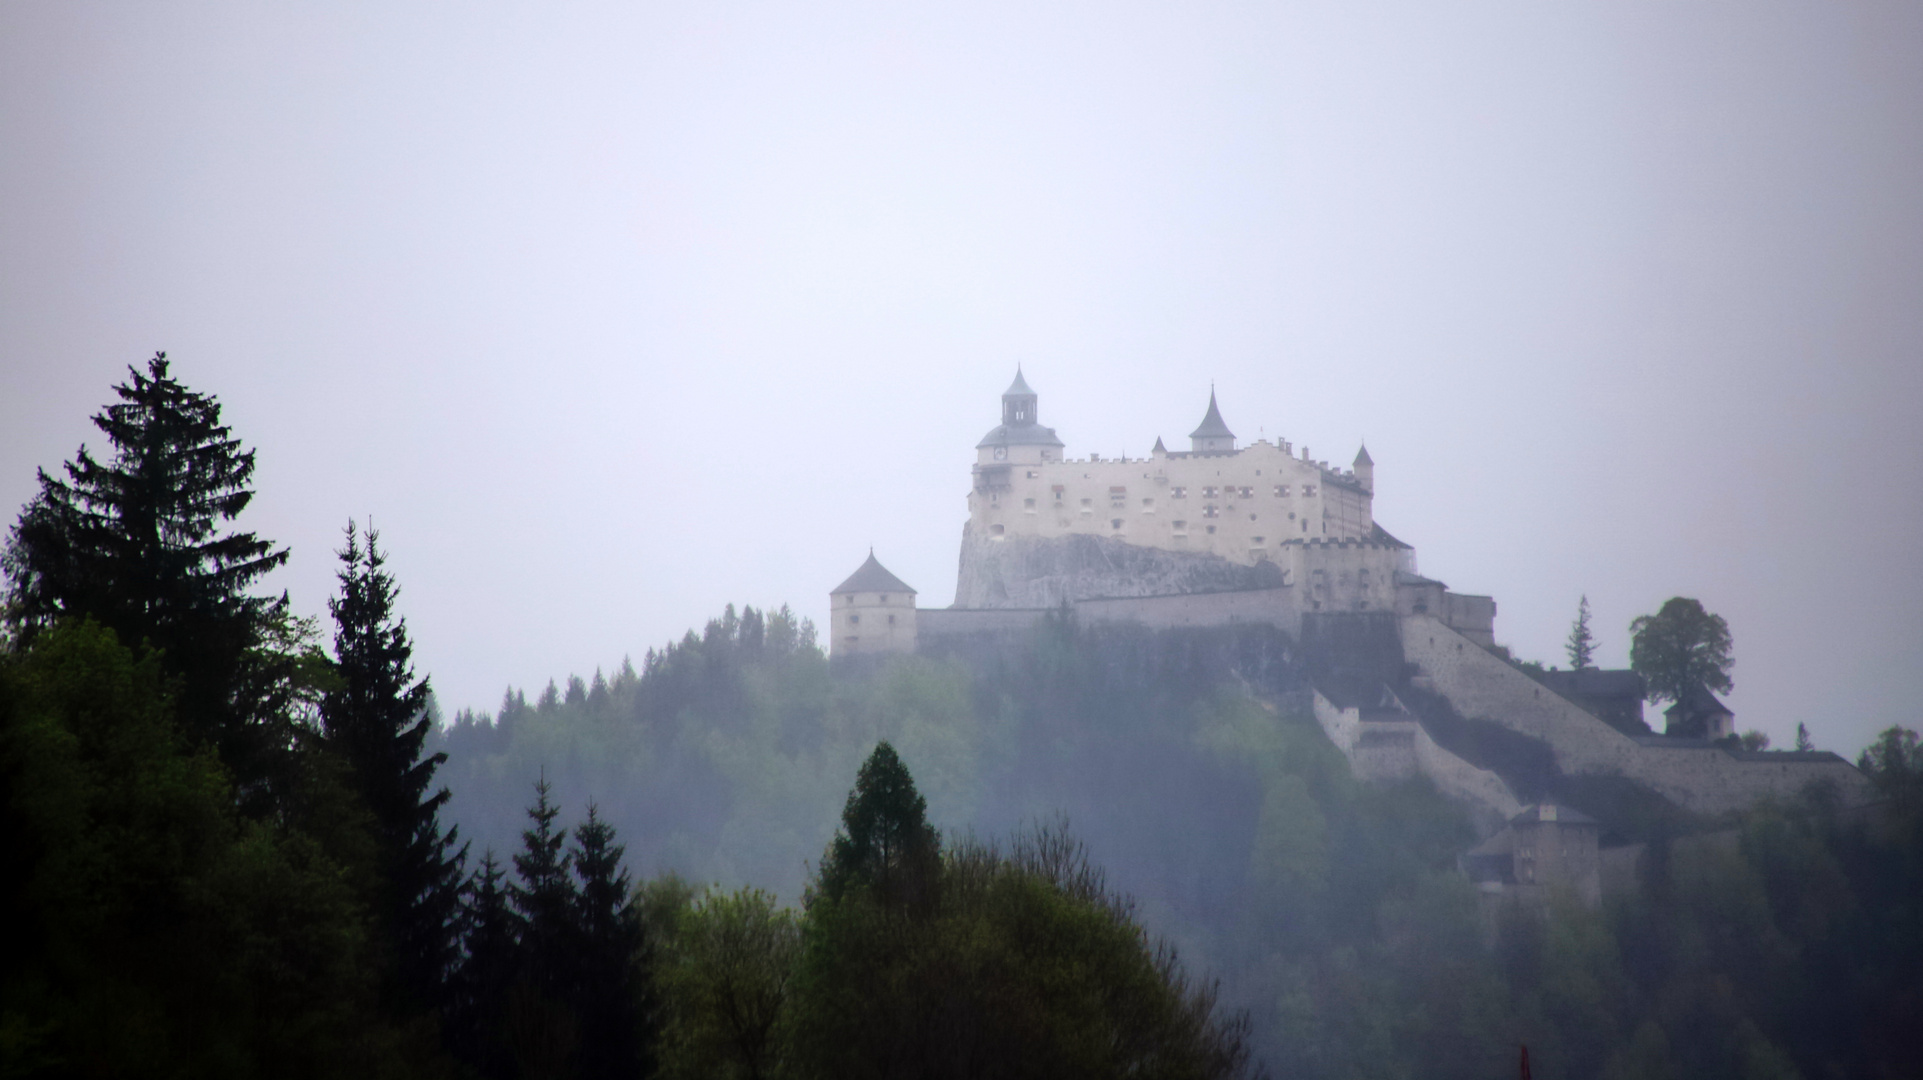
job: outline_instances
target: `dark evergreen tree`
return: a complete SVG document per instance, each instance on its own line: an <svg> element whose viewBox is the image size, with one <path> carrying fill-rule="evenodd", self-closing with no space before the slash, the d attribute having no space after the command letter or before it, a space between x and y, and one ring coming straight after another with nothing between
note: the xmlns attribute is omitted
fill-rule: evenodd
<svg viewBox="0 0 1923 1080"><path fill-rule="evenodd" d="M644 994L648 980L640 965L644 958L642 925L634 903L629 875L621 866L625 847L614 842L615 829L600 819L596 807L590 803L587 820L576 829L571 859L580 884L578 895L576 1013L581 1022L580 1075L591 1080L609 1080L648 1075L645 1031L649 1009Z"/></svg>
<svg viewBox="0 0 1923 1080"><path fill-rule="evenodd" d="M164 353L157 353L144 373L130 368L131 382L114 387L120 400L92 418L114 447L111 460L99 461L83 446L60 478L39 471L39 490L11 532L4 560L9 586L7 611L23 646L63 616L91 616L134 648L145 643L162 650L164 667L179 679L177 716L189 739L214 743L246 791L267 782L292 736L284 711L288 697L267 684L295 677L286 665L263 662L263 655L289 643L287 600L249 595L247 589L289 558L287 549L227 526L251 503L255 458L221 422L218 400L190 390L171 376Z"/></svg>
<svg viewBox="0 0 1923 1080"><path fill-rule="evenodd" d="M491 1080L503 1080L514 1072L507 1033L509 1001L519 968L522 921L511 902L511 890L491 848L486 852L464 890L463 931L464 950L454 978L448 1041L454 1053Z"/></svg>
<svg viewBox="0 0 1923 1080"><path fill-rule="evenodd" d="M510 897L521 918L520 966L509 1004L509 1027L513 1054L519 1071L525 1075L565 1075L573 1072L580 1040L580 1020L574 1009L581 942L577 923L579 899L571 873L572 855L564 850L568 830L553 827L560 810L550 801L550 787L543 777L536 785L537 801L527 812L533 826L523 832L523 851L513 857L519 882L510 888Z"/></svg>
<svg viewBox="0 0 1923 1080"><path fill-rule="evenodd" d="M886 905L922 906L929 902L939 867L940 843L938 832L926 823L926 801L915 788L911 775L889 743L880 742L861 768L842 815L842 827L831 844L819 878L823 895L838 899L851 885L864 884Z"/></svg>
<svg viewBox="0 0 1923 1080"><path fill-rule="evenodd" d="M1799 722L1796 733L1795 750L1805 752L1815 750L1814 743L1806 724Z"/></svg>
<svg viewBox="0 0 1923 1080"><path fill-rule="evenodd" d="M446 761L446 753L423 754L423 745L431 729L429 680L415 678L411 663L412 646L404 621L393 612L398 589L378 547L378 534L370 526L363 549L352 521L346 527L346 546L338 552L340 594L328 602L335 624L337 684L321 703L325 741L349 764L356 789L376 822L382 892L375 907L394 950L395 973L404 1001L418 1009L445 1005L447 983L455 958L465 847L458 847L458 828L442 834L438 814L451 795L445 786L430 794L435 770Z"/></svg>
<svg viewBox="0 0 1923 1080"><path fill-rule="evenodd" d="M1577 671L1593 667L1594 641L1590 626L1590 607L1585 594L1580 601L1577 616L1573 624L1566 646L1571 669Z"/></svg>

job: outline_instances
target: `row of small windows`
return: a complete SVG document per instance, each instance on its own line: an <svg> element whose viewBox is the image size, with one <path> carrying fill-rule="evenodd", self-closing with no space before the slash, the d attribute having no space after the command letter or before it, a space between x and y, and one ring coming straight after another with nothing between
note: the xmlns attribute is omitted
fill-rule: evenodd
<svg viewBox="0 0 1923 1080"><path fill-rule="evenodd" d="M1210 499L1219 498L1234 498L1251 499L1255 497L1255 488L1251 486L1219 486L1208 485L1202 487L1202 497ZM1273 497L1286 498L1291 496L1292 486L1284 483L1272 486ZM1317 484L1302 484L1300 494L1304 497L1316 496ZM1171 497L1179 499L1188 497L1186 486L1174 486L1171 490Z"/></svg>
<svg viewBox="0 0 1923 1080"><path fill-rule="evenodd" d="M858 625L860 622L860 614L850 614L846 620L849 625ZM885 618L888 624L893 626L896 622L896 615L890 614Z"/></svg>

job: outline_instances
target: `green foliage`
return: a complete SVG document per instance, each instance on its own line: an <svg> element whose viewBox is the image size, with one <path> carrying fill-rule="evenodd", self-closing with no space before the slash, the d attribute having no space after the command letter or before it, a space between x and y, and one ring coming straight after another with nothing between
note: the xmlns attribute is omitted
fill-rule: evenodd
<svg viewBox="0 0 1923 1080"><path fill-rule="evenodd" d="M1697 682L1713 690L1727 692L1733 687L1728 673L1733 664L1730 633L1725 619L1707 612L1698 600L1676 597L1666 601L1655 616L1640 616L1631 622L1631 669L1645 676L1651 700L1677 700Z"/></svg>
<svg viewBox="0 0 1923 1080"><path fill-rule="evenodd" d="M842 828L830 846L820 873L820 892L830 899L840 899L852 885L864 888L884 904L914 906L930 902L940 848L938 833L926 822L926 804L894 749L885 741L877 745L860 770L842 815Z"/></svg>
<svg viewBox="0 0 1923 1080"><path fill-rule="evenodd" d="M1590 627L1590 607L1585 594L1581 598L1576 618L1572 624L1566 647L1571 670L1578 671L1593 667L1594 639Z"/></svg>
<svg viewBox="0 0 1923 1080"><path fill-rule="evenodd" d="M662 892L658 886L654 894L670 906L670 914L662 922L662 948L657 958L658 978L668 1010L662 1038L662 1075L669 1080L758 1080L784 1074L787 1032L780 1028L790 996L790 985L801 948L801 926L792 911L778 907L773 894L749 887L729 893L712 888L693 903L686 892Z"/></svg>
<svg viewBox="0 0 1923 1080"><path fill-rule="evenodd" d="M1897 801L1907 808L1923 800L1923 747L1919 746L1918 732L1898 726L1893 726L1884 731L1860 754L1858 766L1885 796Z"/></svg>
<svg viewBox="0 0 1923 1080"><path fill-rule="evenodd" d="M379 550L377 534L370 528L364 549L350 521L340 559L340 594L328 601L335 624L336 671L333 686L321 702L320 713L326 744L349 764L355 790L373 818L378 841L379 896L376 910L395 952L398 981L407 1002L415 1008L443 1005L456 947L455 934L465 850L456 848L458 829L442 834L438 812L451 796L446 787L428 795L435 769L447 760L444 753L424 754L422 746L433 723L427 714L430 694L427 679L415 680L411 666L412 646L403 620L393 612L397 587Z"/></svg>
<svg viewBox="0 0 1923 1080"><path fill-rule="evenodd" d="M46 626L26 652L0 665L0 760L4 760L9 864L7 962L0 997L0 1063L10 1075L36 1072L216 1076L358 1076L390 1073L407 1059L403 1038L373 1012L374 973L365 915L342 867L310 836L237 815L230 777L209 749L192 749L173 723L170 683L152 652L136 660L108 630L89 621Z"/></svg>
<svg viewBox="0 0 1923 1080"><path fill-rule="evenodd" d="M114 390L121 400L92 419L114 446L111 460L96 460L84 446L60 478L40 471L38 495L25 507L9 538L3 564L9 581L8 612L24 644L66 617L91 617L131 644L158 648L166 670L179 678L177 718L189 740L214 743L246 791L275 778L292 738L278 683L291 674L289 662L277 662L271 646L275 625L287 626L286 601L248 595L245 589L288 559L288 552L250 533L227 529L250 502L254 458L220 421L220 406L213 397L191 391L170 376L164 352Z"/></svg>

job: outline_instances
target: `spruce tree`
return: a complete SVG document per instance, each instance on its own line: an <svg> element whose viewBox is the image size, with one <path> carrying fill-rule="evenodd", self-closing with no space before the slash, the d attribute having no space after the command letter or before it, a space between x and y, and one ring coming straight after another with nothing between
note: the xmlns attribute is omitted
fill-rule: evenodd
<svg viewBox="0 0 1923 1080"><path fill-rule="evenodd" d="M550 800L551 786L542 778L536 785L537 801L526 812L533 826L523 832L523 851L513 857L520 883L510 887L510 898L521 919L523 952L529 974L543 992L557 998L566 998L574 953L574 933L578 895L571 875L572 855L564 850L569 830L553 827L560 810Z"/></svg>
<svg viewBox="0 0 1923 1080"><path fill-rule="evenodd" d="M463 952L454 980L448 1041L453 1052L487 1078L503 1078L512 1075L512 1060L506 1036L509 998L520 966L522 920L513 907L505 874L490 848L464 888L463 929Z"/></svg>
<svg viewBox="0 0 1923 1080"><path fill-rule="evenodd" d="M865 761L843 810L842 826L831 845L820 874L821 891L831 899L841 897L851 886L866 885L884 905L923 906L930 901L939 868L940 835L926 821L926 801L915 788L911 775L889 743L883 740Z"/></svg>
<svg viewBox="0 0 1923 1080"><path fill-rule="evenodd" d="M289 558L287 549L229 526L251 502L255 458L221 421L221 407L214 397L192 391L171 376L165 353L156 353L143 373L130 367L131 380L114 388L120 400L91 419L114 447L109 460L96 459L84 445L64 469L64 478L38 472L39 490L11 531L4 559L8 614L22 646L63 617L90 616L131 646L159 648L165 669L178 678L177 716L189 738L215 744L245 791L266 782L291 740L286 695L259 683L290 679L287 666L262 662L262 652L301 644L285 598L251 596L246 590Z"/></svg>
<svg viewBox="0 0 1923 1080"><path fill-rule="evenodd" d="M580 884L578 895L578 959L575 1008L581 1023L580 1074L589 1080L607 1080L647 1075L643 1024L648 1010L644 995L647 979L639 967L643 954L642 926L633 899L629 875L621 866L625 847L614 842L615 830L600 818L591 802L586 822L576 829L571 859Z"/></svg>
<svg viewBox="0 0 1923 1080"><path fill-rule="evenodd" d="M1806 752L1815 750L1812 737L1805 723L1799 722L1796 733L1795 750Z"/></svg>
<svg viewBox="0 0 1923 1080"><path fill-rule="evenodd" d="M1571 670L1580 671L1593 666L1594 640L1590 628L1590 607L1585 593L1581 598L1577 615L1566 644Z"/></svg>
<svg viewBox="0 0 1923 1080"><path fill-rule="evenodd" d="M397 979L407 1002L418 1008L445 1004L447 982L455 957L465 847L458 847L458 827L442 835L437 813L451 796L446 786L430 794L435 770L448 759L446 753L422 754L432 723L428 710L431 692L427 678L415 679L411 663L412 647L404 620L393 612L398 589L378 547L378 533L370 527L364 549L352 521L346 527L346 546L338 552L340 593L328 603L334 620L338 686L322 701L321 714L325 741L348 762L357 791L376 821L383 891L376 906L393 947Z"/></svg>

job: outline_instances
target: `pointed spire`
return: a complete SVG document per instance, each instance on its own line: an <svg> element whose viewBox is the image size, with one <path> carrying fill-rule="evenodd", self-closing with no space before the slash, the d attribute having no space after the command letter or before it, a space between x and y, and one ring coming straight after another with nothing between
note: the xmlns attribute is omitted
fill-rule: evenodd
<svg viewBox="0 0 1923 1080"><path fill-rule="evenodd" d="M1355 466L1374 465L1374 463L1367 450L1365 441L1362 445L1354 461Z"/></svg>
<svg viewBox="0 0 1923 1080"><path fill-rule="evenodd" d="M1208 408L1200 426L1191 435L1191 439L1226 439L1233 440L1235 436L1222 419L1217 403L1215 391L1212 384Z"/></svg>
<svg viewBox="0 0 1923 1080"><path fill-rule="evenodd" d="M1161 455L1166 455L1167 451L1162 438L1158 436L1152 449L1152 454Z"/></svg>
<svg viewBox="0 0 1923 1080"><path fill-rule="evenodd" d="M1035 396L1035 392L1026 384L1019 361L1018 370L1013 382L1005 393L1003 397L1016 396Z"/></svg>

